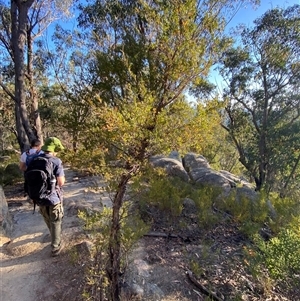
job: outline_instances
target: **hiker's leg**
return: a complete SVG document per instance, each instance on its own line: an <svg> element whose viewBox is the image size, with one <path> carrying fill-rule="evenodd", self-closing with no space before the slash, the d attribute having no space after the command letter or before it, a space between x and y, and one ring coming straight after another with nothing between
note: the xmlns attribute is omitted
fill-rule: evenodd
<svg viewBox="0 0 300 301"><path fill-rule="evenodd" d="M39 210L50 232L51 235L50 217L49 206L39 206Z"/></svg>
<svg viewBox="0 0 300 301"><path fill-rule="evenodd" d="M25 171L24 174L24 197L27 196L28 192L27 181L26 182Z"/></svg>
<svg viewBox="0 0 300 301"><path fill-rule="evenodd" d="M60 248L61 242L61 231L62 225L63 211L63 207L61 203L60 203L53 206L50 206L50 215L51 243L53 250Z"/></svg>

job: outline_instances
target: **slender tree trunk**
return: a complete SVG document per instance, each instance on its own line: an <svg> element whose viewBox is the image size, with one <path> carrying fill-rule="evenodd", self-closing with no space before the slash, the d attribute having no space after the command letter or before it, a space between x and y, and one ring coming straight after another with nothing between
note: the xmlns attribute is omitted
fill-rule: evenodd
<svg viewBox="0 0 300 301"><path fill-rule="evenodd" d="M123 201L126 190L127 184L128 182L136 172L138 170L138 166L134 166L128 173L122 175L121 179L119 183L117 191L113 201L112 225L111 228L109 246L109 257L110 261L108 269L108 275L110 282L110 300L115 301L120 301L120 285L119 281L120 267L120 253L121 249L120 226L120 211L123 204Z"/></svg>
<svg viewBox="0 0 300 301"><path fill-rule="evenodd" d="M28 0L24 2L19 0L11 0L11 7L12 29L11 43L12 47L14 61L15 81L15 102L16 124L19 144L22 152L29 143L29 140L36 138L30 126L27 112L26 103L26 95L25 91L26 87L25 82L25 72L26 70L24 62L24 57L27 34L26 32L27 28L27 21L28 9L32 4L34 0Z"/></svg>
<svg viewBox="0 0 300 301"><path fill-rule="evenodd" d="M73 132L73 140L72 142L73 150L76 154L77 151L78 143L78 131L76 128Z"/></svg>
<svg viewBox="0 0 300 301"><path fill-rule="evenodd" d="M300 161L300 154L296 160L291 172L290 173L290 174L283 187L280 194L282 198L283 197L286 195L287 188L290 182L291 178L295 175L296 171L297 168Z"/></svg>
<svg viewBox="0 0 300 301"><path fill-rule="evenodd" d="M34 124L35 130L35 134L39 140L43 141L42 128L41 124L41 120L38 108L38 103L37 94L34 83L33 68L33 43L31 34L31 30L27 30L27 48L28 46L27 53L27 69L29 82L30 90L30 97L32 104L32 113L31 111L32 124Z"/></svg>
<svg viewBox="0 0 300 301"><path fill-rule="evenodd" d="M262 66L263 78L264 93L263 108L263 116L261 128L259 133L258 133L260 137L259 142L259 152L260 158L259 169L259 173L257 189L259 191L265 184L266 183L268 162L267 153L267 145L266 136L267 138L268 116L269 102L268 89L266 75L266 66Z"/></svg>
<svg viewBox="0 0 300 301"><path fill-rule="evenodd" d="M26 147L26 145L29 145L28 139L24 128L21 119L20 104L22 95L20 91L21 89L19 82L22 76L21 72L22 68L20 65L22 61L22 53L18 47L18 39L19 41L18 34L18 10L17 5L15 1L11 1L11 7L12 29L12 34L11 41L12 47L15 66L14 65L15 73L15 115L16 123L17 139L19 144L22 152Z"/></svg>

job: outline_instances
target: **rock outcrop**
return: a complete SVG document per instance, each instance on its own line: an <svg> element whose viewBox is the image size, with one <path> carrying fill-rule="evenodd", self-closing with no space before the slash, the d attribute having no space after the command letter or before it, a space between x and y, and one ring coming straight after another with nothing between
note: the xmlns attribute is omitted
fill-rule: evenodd
<svg viewBox="0 0 300 301"><path fill-rule="evenodd" d="M0 185L0 244L3 245L3 243L9 241L9 238L11 234L13 225L11 216L8 209L8 205L4 194L3 188Z"/></svg>
<svg viewBox="0 0 300 301"><path fill-rule="evenodd" d="M246 197L254 201L258 196L254 186L250 183L227 171L218 171L213 169L205 157L194 153L188 153L182 159L177 152L173 152L168 156L155 156L150 159L151 164L155 167L164 168L168 175L178 177L184 181L205 186L211 186L219 188L222 196L227 196L234 192L238 199L242 197Z"/></svg>

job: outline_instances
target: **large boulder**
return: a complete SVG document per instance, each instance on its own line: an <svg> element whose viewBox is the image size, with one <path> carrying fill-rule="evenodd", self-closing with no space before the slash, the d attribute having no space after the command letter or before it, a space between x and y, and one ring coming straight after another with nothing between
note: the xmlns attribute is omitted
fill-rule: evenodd
<svg viewBox="0 0 300 301"><path fill-rule="evenodd" d="M183 165L187 171L190 178L193 183L211 186L215 186L221 188L223 192L229 193L232 187L236 187L235 183L230 178L215 170L211 168L206 158L200 155L198 155L193 153L189 153L184 156L183 161Z"/></svg>
<svg viewBox="0 0 300 301"><path fill-rule="evenodd" d="M181 159L180 155L176 152L172 152L168 157L162 155L150 157L151 164L155 167L164 168L168 175L178 177L184 181L202 185L203 186L212 186L220 189L220 197L226 197L233 193L236 195L236 199L239 200L244 197L248 198L252 200L256 200L258 196L254 186L248 182L229 172L224 170L218 171L211 168L209 163L204 156L193 153L188 153Z"/></svg>
<svg viewBox="0 0 300 301"><path fill-rule="evenodd" d="M198 184L217 187L221 189L221 195L226 197L232 192L236 193L237 200L243 197L246 197L252 200L256 199L258 195L254 188L256 188L253 185L246 181L227 171L221 170L222 171L217 171L211 168L206 158L200 155L193 153L187 153L183 158L183 165L188 173L190 179L193 183Z"/></svg>
<svg viewBox="0 0 300 301"><path fill-rule="evenodd" d="M235 183L228 178L224 176L220 173L210 168L200 168L192 170L188 173L193 183L196 183L211 186L217 186L226 190L236 187Z"/></svg>
<svg viewBox="0 0 300 301"><path fill-rule="evenodd" d="M6 242L10 240L10 238L9 238L11 234L13 225L11 216L8 209L8 206L4 193L3 189L0 185L0 245L2 245Z"/></svg>
<svg viewBox="0 0 300 301"><path fill-rule="evenodd" d="M220 170L219 172L227 178L234 182L238 185L244 187L251 188L249 189L253 190L255 189L255 185L254 185L239 177L229 172L224 170Z"/></svg>
<svg viewBox="0 0 300 301"><path fill-rule="evenodd" d="M200 155L193 153L187 153L183 158L183 165L186 171L189 172L192 170L194 170L200 168L210 168L210 166L206 158L201 155Z"/></svg>
<svg viewBox="0 0 300 301"><path fill-rule="evenodd" d="M166 172L169 176L179 177L182 181L187 182L189 181L189 176L185 169L184 168L180 159L180 158L173 154L171 154L173 158L169 157L159 156L154 156L150 158L150 163L155 167L157 167L164 168Z"/></svg>

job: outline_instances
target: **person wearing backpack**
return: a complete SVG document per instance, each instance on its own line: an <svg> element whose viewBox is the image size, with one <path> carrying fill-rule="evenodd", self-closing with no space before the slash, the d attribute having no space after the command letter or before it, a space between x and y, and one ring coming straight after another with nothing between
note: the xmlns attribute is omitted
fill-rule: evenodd
<svg viewBox="0 0 300 301"><path fill-rule="evenodd" d="M22 153L20 159L19 167L21 171L25 172L25 170L26 170L28 165L32 158L44 152L41 149L42 144L40 140L38 139L33 139L30 144L30 149ZM27 189L27 185L25 177L25 173L24 174L24 196L27 196L28 192ZM30 198L28 201L30 202Z"/></svg>
<svg viewBox="0 0 300 301"><path fill-rule="evenodd" d="M61 232L62 228L63 208L63 196L62 187L65 182L65 176L62 161L56 155L56 153L64 149L63 145L59 139L55 137L50 137L46 139L44 144L41 149L44 153L33 158L29 164L25 172L25 176L28 188L28 195L33 201L35 205L39 206L39 210L50 232L51 238L52 256L58 256L62 248Z"/></svg>
<svg viewBox="0 0 300 301"><path fill-rule="evenodd" d="M19 166L20 170L25 171L27 167L29 161L27 157L37 155L44 152L43 151L41 151L42 142L38 139L33 139L30 144L30 149L26 151L21 154Z"/></svg>

